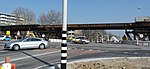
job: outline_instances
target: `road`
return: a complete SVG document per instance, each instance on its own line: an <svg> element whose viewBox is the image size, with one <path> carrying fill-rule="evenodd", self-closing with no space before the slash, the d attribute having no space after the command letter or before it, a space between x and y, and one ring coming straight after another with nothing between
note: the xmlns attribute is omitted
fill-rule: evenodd
<svg viewBox="0 0 150 69"><path fill-rule="evenodd" d="M150 47L142 46L131 45L121 44L111 44L93 43L82 45L84 44L69 44L68 42L68 62L69 62L80 59L93 58L97 58L114 57L150 57ZM0 63L4 63L4 59L6 56L10 56L11 60L11 63L16 63L17 65L17 69L47 69L44 67L48 67L54 64L59 63L60 63L60 55L61 55L60 51L61 43L50 43L50 48L42 50L38 49L21 50L17 51L3 50L3 44L6 43L1 41L0 44Z"/></svg>

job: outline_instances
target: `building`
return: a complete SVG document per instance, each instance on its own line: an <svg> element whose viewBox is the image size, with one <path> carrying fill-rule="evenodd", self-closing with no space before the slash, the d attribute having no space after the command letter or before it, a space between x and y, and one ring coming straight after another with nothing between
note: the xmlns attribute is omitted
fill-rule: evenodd
<svg viewBox="0 0 150 69"><path fill-rule="evenodd" d="M72 37L81 36L82 34L82 30L71 30L67 32L68 37Z"/></svg>
<svg viewBox="0 0 150 69"><path fill-rule="evenodd" d="M0 25L17 25L23 23L24 19L22 17L18 17L12 14L2 13L0 11Z"/></svg>
<svg viewBox="0 0 150 69"><path fill-rule="evenodd" d="M145 16L141 17L143 16L137 16L139 17L135 17L135 22L150 22L150 16Z"/></svg>
<svg viewBox="0 0 150 69"><path fill-rule="evenodd" d="M74 37L75 31L73 30L71 30L66 33L68 33L68 37Z"/></svg>

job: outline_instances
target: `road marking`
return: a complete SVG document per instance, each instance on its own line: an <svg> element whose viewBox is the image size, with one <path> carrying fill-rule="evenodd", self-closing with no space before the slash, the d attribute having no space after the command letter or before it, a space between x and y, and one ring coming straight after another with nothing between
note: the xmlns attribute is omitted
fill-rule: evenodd
<svg viewBox="0 0 150 69"><path fill-rule="evenodd" d="M0 44L0 46L6 45L4 44Z"/></svg>
<svg viewBox="0 0 150 69"><path fill-rule="evenodd" d="M44 65L40 66L33 69L37 69L48 66L49 65Z"/></svg>
<svg viewBox="0 0 150 69"><path fill-rule="evenodd" d="M34 55L32 56L36 57L44 55L51 54L59 52L62 52L60 50L58 51L51 52L43 53ZM12 61L10 62L20 60L24 59L31 58L31 56L26 56L28 57L23 57L10 60ZM0 61L0 63L4 63L6 61Z"/></svg>
<svg viewBox="0 0 150 69"><path fill-rule="evenodd" d="M123 53L127 54L129 52L123 52Z"/></svg>
<svg viewBox="0 0 150 69"><path fill-rule="evenodd" d="M93 49L89 49L89 51L93 51Z"/></svg>
<svg viewBox="0 0 150 69"><path fill-rule="evenodd" d="M83 50L85 49L80 49Z"/></svg>
<svg viewBox="0 0 150 69"><path fill-rule="evenodd" d="M7 51L0 51L0 53L9 52Z"/></svg>
<svg viewBox="0 0 150 69"><path fill-rule="evenodd" d="M134 54L139 54L136 52L134 52Z"/></svg>
<svg viewBox="0 0 150 69"><path fill-rule="evenodd" d="M33 69L39 69L47 66L49 65L44 65L40 66ZM49 69L55 69L55 66L51 66L53 67L49 67ZM60 64L58 64L57 65L60 69Z"/></svg>

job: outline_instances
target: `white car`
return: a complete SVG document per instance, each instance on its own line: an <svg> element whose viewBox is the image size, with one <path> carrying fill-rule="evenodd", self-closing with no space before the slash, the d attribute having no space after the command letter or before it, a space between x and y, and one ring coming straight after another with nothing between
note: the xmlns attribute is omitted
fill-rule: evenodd
<svg viewBox="0 0 150 69"><path fill-rule="evenodd" d="M10 42L9 42L5 44L4 49L11 49L16 51L20 49L24 49L33 48L37 48L44 49L48 47L48 41L44 40L40 38L24 38L16 41Z"/></svg>
<svg viewBox="0 0 150 69"><path fill-rule="evenodd" d="M0 35L0 40L4 40L9 41L11 39L10 36L4 35Z"/></svg>
<svg viewBox="0 0 150 69"><path fill-rule="evenodd" d="M4 40L5 38L5 36L1 35L0 38L0 40Z"/></svg>

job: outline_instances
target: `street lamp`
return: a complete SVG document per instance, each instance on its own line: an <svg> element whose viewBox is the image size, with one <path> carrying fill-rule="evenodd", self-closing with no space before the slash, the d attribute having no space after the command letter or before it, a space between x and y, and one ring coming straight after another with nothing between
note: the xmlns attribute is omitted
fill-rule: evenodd
<svg viewBox="0 0 150 69"><path fill-rule="evenodd" d="M138 7L138 12L139 12L138 16L140 16L141 7Z"/></svg>
<svg viewBox="0 0 150 69"><path fill-rule="evenodd" d="M62 38L61 51L61 69L66 69L67 65L67 39L66 41L67 37L67 0L63 0L63 19L62 32Z"/></svg>
<svg viewBox="0 0 150 69"><path fill-rule="evenodd" d="M136 20L134 21L142 21L141 16L140 18L141 7L138 7L138 15Z"/></svg>

